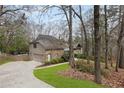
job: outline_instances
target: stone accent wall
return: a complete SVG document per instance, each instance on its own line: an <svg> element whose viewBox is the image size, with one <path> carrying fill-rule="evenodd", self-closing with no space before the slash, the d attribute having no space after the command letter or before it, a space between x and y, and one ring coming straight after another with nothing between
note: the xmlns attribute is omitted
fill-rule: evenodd
<svg viewBox="0 0 124 93"><path fill-rule="evenodd" d="M33 54L31 53L36 54L40 54L45 53L45 49L39 44L37 44L37 48L34 48L32 43L29 48L30 48L29 51L30 49L29 53Z"/></svg>
<svg viewBox="0 0 124 93"><path fill-rule="evenodd" d="M77 49L73 51L75 52L73 53L77 54L80 54L81 53L81 49Z"/></svg>
<svg viewBox="0 0 124 93"><path fill-rule="evenodd" d="M31 44L29 48L30 59L33 60L40 62L44 62L42 61L46 58L44 56L45 54L45 49L39 44L38 43L36 48L33 47L33 44Z"/></svg>
<svg viewBox="0 0 124 93"><path fill-rule="evenodd" d="M34 48L33 45L34 44L30 45L30 49L28 50L30 50L29 55L30 53L30 58L33 60L44 63L46 61L48 61L48 57L50 57L50 59L59 58L64 54L64 50L46 50L39 44L37 44L37 48Z"/></svg>
<svg viewBox="0 0 124 93"><path fill-rule="evenodd" d="M59 58L64 54L64 50L50 50L46 51L47 56L48 55L51 55L51 59L55 58Z"/></svg>

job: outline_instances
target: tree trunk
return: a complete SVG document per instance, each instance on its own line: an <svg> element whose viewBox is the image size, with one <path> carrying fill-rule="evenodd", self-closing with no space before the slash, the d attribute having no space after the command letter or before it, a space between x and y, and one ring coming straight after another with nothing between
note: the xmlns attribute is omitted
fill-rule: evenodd
<svg viewBox="0 0 124 93"><path fill-rule="evenodd" d="M117 73L118 71L119 62L120 54L120 42L119 44L120 32L122 31L119 31L119 34L117 42L117 55L116 64L116 68L115 69ZM119 25L121 22L121 6L119 6Z"/></svg>
<svg viewBox="0 0 124 93"><path fill-rule="evenodd" d="M108 38L107 25L107 7L108 6L104 5L105 17L105 68L108 69Z"/></svg>
<svg viewBox="0 0 124 93"><path fill-rule="evenodd" d="M120 46L118 44L117 49L117 57L116 64L115 71L118 72L118 68L120 55Z"/></svg>
<svg viewBox="0 0 124 93"><path fill-rule="evenodd" d="M111 67L113 67L113 59L112 52L112 48L110 48L110 59Z"/></svg>
<svg viewBox="0 0 124 93"><path fill-rule="evenodd" d="M118 48L117 55L116 68L116 72L118 72L118 67L123 68L124 68L124 62L123 64L124 60L122 60L123 58L123 48L122 41L124 34L124 11L123 13L121 25L121 28L119 34L118 41L117 39L117 44Z"/></svg>
<svg viewBox="0 0 124 93"><path fill-rule="evenodd" d="M74 68L75 64L74 66L74 56L73 49L73 45L72 42L73 44L72 35L72 8L71 10L72 6L70 4L69 9L69 62L72 68Z"/></svg>
<svg viewBox="0 0 124 93"><path fill-rule="evenodd" d="M118 72L118 69L120 57L121 46L120 46L118 42L117 52L117 56L116 65L116 70L115 68L116 72Z"/></svg>
<svg viewBox="0 0 124 93"><path fill-rule="evenodd" d="M120 44L121 45L121 49L120 49L120 59L119 59L119 64L118 64L119 68L123 68L124 69L124 54L123 54L124 53L124 48L122 44ZM122 34L122 39L124 35L124 12L123 12L123 18L122 17L121 30L122 30L122 33L121 34ZM121 16L121 6L120 6L120 16ZM123 41L121 40L121 41ZM122 42L121 42L122 43Z"/></svg>
<svg viewBox="0 0 124 93"><path fill-rule="evenodd" d="M82 17L82 15L81 10L82 12L81 6L79 6L80 12L80 18L83 29L84 30L85 42L84 54L87 58L87 63L89 64L90 63L89 60L89 50L88 52L89 49L87 36L86 30ZM83 32L83 31L82 30L82 32Z"/></svg>
<svg viewBox="0 0 124 93"><path fill-rule="evenodd" d="M89 49L87 36L86 29L82 18L82 14L81 10L82 12L81 6L79 6L80 14L79 18L81 22L82 27L84 31L85 41L84 54L86 57L88 65L90 63L89 60L89 50L88 52ZM83 33L83 31L80 32ZM83 34L82 33L82 35L83 35Z"/></svg>
<svg viewBox="0 0 124 93"><path fill-rule="evenodd" d="M80 28L81 34L81 40L82 50L82 54L84 54L84 50L83 39L83 28L84 28L81 22L81 30ZM80 16L82 19L82 11L81 6L79 6Z"/></svg>
<svg viewBox="0 0 124 93"><path fill-rule="evenodd" d="M119 68L123 68L124 70L124 56L123 52L124 54L124 49L122 45L120 52L120 57L119 64Z"/></svg>
<svg viewBox="0 0 124 93"><path fill-rule="evenodd" d="M101 39L100 41L99 28L99 5L94 5L94 32L95 46L95 60L94 58L95 62L95 82L99 84L101 83L101 74L100 61L100 43Z"/></svg>
<svg viewBox="0 0 124 93"><path fill-rule="evenodd" d="M81 22L81 23L83 27L84 31L85 41L84 54L86 57L88 65L90 63L89 60L89 50L88 52L89 49L87 36L86 30L82 19Z"/></svg>
<svg viewBox="0 0 124 93"><path fill-rule="evenodd" d="M89 50L88 52L89 48L88 43L87 35L84 23L82 17L82 13L81 12L82 10L80 4L79 6L80 14L79 14L72 8L73 11L77 16L80 20L81 22L82 28L83 26L83 31L81 32L82 34L84 30L84 37L85 41L84 54L87 58L87 63L89 63Z"/></svg>
<svg viewBox="0 0 124 93"><path fill-rule="evenodd" d="M81 54L83 54L84 50L83 39L83 29L82 24L80 28L81 34L81 46L82 46L81 50Z"/></svg>
<svg viewBox="0 0 124 93"><path fill-rule="evenodd" d="M92 36L92 55L94 58L94 29L92 29L91 38Z"/></svg>

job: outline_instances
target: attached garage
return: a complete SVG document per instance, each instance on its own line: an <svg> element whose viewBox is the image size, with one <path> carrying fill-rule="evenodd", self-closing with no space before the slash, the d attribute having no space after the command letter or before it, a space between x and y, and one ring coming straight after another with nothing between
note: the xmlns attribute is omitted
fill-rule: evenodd
<svg viewBox="0 0 124 93"><path fill-rule="evenodd" d="M48 61L54 58L58 58L62 56L64 53L64 49L68 47L67 46L64 42L60 40L55 38L55 37L47 35L39 35L36 40L30 43L30 49L29 47L30 53L29 51L30 55L30 56L32 60L38 61L44 63L42 62Z"/></svg>

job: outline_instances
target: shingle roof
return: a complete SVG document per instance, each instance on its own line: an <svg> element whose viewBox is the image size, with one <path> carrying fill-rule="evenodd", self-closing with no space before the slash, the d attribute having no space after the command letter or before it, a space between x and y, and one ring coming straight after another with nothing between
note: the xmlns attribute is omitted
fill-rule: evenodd
<svg viewBox="0 0 124 93"><path fill-rule="evenodd" d="M39 35L35 41L36 42L40 43L46 50L50 50L63 49L67 47L67 45L62 41L52 36L48 35Z"/></svg>

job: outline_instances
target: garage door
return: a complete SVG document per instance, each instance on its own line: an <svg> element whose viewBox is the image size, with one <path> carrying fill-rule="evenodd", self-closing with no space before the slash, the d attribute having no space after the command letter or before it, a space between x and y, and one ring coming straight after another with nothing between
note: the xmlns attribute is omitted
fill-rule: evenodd
<svg viewBox="0 0 124 93"><path fill-rule="evenodd" d="M42 62L42 64L45 60L46 54L34 54L33 53L32 58L34 61Z"/></svg>

